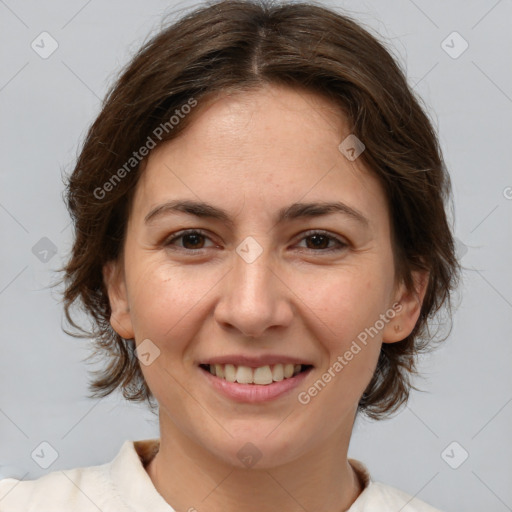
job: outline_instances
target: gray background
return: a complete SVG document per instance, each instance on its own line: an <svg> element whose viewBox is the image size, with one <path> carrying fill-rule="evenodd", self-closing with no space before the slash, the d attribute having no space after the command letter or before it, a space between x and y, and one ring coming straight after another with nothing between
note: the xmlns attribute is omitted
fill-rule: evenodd
<svg viewBox="0 0 512 512"><path fill-rule="evenodd" d="M492 1L335 1L324 4L347 10L370 29L382 35L406 69L410 82L425 102L436 125L454 185L456 234L464 270L451 337L437 352L421 360L424 379L417 382L426 392L414 392L407 408L391 420L379 422L358 419L349 454L367 463L374 478L402 489L446 511L512 511L512 449L510 441L512 418L512 347L510 329L512 306L511 236L512 192L511 153L512 127L512 74L510 69L512 4L510 0ZM79 144L97 113L108 85L145 38L159 28L163 13L178 12L192 3L81 0L48 2L0 0L0 131L1 151L0 221L2 237L0 287L0 475L33 478L54 470L105 463L114 457L124 440L158 437L157 419L142 407L126 403L120 395L97 401L86 400L87 367L82 359L89 353L89 342L71 338L61 331L62 309L57 292L47 288L70 250L72 231L62 197L61 172L70 172ZM30 455L43 441L50 443L60 455L48 469L41 469ZM60 46L51 56L44 60L30 46L43 30L49 32ZM41 261L32 250L46 236L58 251L47 261ZM455 59L464 42L452 35L442 47L442 42L456 30L470 47Z"/></svg>

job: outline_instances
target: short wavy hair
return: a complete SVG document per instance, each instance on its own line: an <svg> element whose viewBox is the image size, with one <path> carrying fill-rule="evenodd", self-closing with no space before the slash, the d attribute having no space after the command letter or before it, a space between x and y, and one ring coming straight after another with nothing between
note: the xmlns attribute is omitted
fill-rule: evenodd
<svg viewBox="0 0 512 512"><path fill-rule="evenodd" d="M226 0L200 6L166 27L143 45L110 88L97 118L88 130L75 166L66 183L66 203L74 224L74 244L65 267L63 299L66 319L77 331L64 331L72 336L92 338L94 345L93 357L98 357L104 366L89 383L90 397L105 397L120 387L126 400L145 401L154 408L153 396L143 376L135 351L134 340L124 340L110 325L111 308L101 270L106 262L118 259L123 246L130 207L144 161L133 161L134 151L144 146L152 133L159 133L158 145L177 137L195 117L193 112L174 126L169 120L192 98L200 104L209 95L254 90L269 83L315 92L342 108L351 130L367 147L360 157L384 187L390 214L396 275L411 291L413 287L412 271L429 271L429 282L419 318L412 333L400 342L383 345L374 375L359 402L358 410L377 420L399 409L408 399L419 353L428 351L437 342L429 327L444 305L451 311L450 294L455 289L459 273L453 238L446 211L452 190L433 125L391 51L366 29L348 16L314 3ZM72 305L79 305L93 323L89 330L79 326L71 313Z"/></svg>

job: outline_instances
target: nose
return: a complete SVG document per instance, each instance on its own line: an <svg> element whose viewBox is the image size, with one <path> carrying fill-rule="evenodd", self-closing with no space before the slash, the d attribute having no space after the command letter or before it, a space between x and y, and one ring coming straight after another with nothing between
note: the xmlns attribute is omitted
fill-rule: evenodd
<svg viewBox="0 0 512 512"><path fill-rule="evenodd" d="M224 281L220 290L221 296L215 308L215 319L223 328L239 330L244 336L256 338L260 337L271 328L286 327L291 323L293 312L291 301L293 294L286 285L282 269L273 259L268 250L264 250L254 261L247 260L235 252L233 267Z"/></svg>

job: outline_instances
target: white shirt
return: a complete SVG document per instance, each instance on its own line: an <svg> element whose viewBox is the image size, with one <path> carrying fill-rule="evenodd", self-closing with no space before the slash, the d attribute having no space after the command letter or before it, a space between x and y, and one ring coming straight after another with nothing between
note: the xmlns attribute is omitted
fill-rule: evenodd
<svg viewBox="0 0 512 512"><path fill-rule="evenodd" d="M157 452L159 447L159 438L139 441L125 441L116 457L110 462L102 465L51 472L37 479L24 481L13 478L0 479L0 512L175 512L154 487L145 467ZM372 481L368 471L362 463L353 459L348 459L365 485L362 492L347 512L439 512L438 510L411 496L392 487ZM194 511L192 502L190 510Z"/></svg>

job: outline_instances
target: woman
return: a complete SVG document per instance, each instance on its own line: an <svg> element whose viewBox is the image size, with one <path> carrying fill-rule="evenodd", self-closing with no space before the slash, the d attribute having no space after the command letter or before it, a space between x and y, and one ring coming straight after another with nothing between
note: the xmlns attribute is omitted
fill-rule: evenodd
<svg viewBox="0 0 512 512"><path fill-rule="evenodd" d="M33 481L1 480L0 510L225 511L434 511L432 507L390 486L373 482L363 463L346 457L357 412L379 420L406 403L418 353L429 348L428 321L445 305L456 282L458 268L444 204L451 188L433 126L408 87L403 74L386 49L351 19L313 4L264 4L227 0L194 11L157 35L138 53L107 96L102 111L90 129L68 186L68 206L75 225L75 243L65 271L65 311L73 326L70 307L79 301L95 322L96 355L109 358L104 370L90 385L95 397L105 396L120 388L125 398L159 408L160 439L125 442L117 458L105 465L52 473Z"/></svg>

